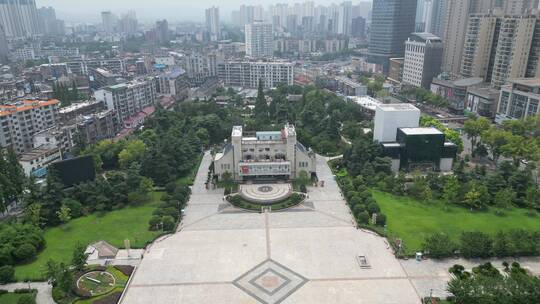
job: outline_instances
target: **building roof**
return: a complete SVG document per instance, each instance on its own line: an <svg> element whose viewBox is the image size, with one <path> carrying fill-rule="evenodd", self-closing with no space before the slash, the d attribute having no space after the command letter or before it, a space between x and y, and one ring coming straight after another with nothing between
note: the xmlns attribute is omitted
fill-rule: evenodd
<svg viewBox="0 0 540 304"><path fill-rule="evenodd" d="M411 38L415 40L421 40L425 42L442 42L441 38L433 34L426 32L417 32L411 34Z"/></svg>
<svg viewBox="0 0 540 304"><path fill-rule="evenodd" d="M20 103L8 105L0 105L0 116L6 116L18 112L22 112L24 111L42 107L51 105L55 105L60 103L60 101L56 99L51 99L46 101L32 100L25 100Z"/></svg>
<svg viewBox="0 0 540 304"><path fill-rule="evenodd" d="M465 79L461 79L454 81L454 85L461 87L466 87L476 85L478 85L484 82L484 79L482 78L463 78Z"/></svg>
<svg viewBox="0 0 540 304"><path fill-rule="evenodd" d="M516 79L512 79L508 80L508 82L521 85L535 87L540 87L540 78L514 78Z"/></svg>
<svg viewBox="0 0 540 304"><path fill-rule="evenodd" d="M372 97L368 96L363 96L359 97L355 96L350 96L352 97L348 97L348 99L358 104L362 107L368 109L372 111L375 111L377 106L383 104L382 102Z"/></svg>
<svg viewBox="0 0 540 304"><path fill-rule="evenodd" d="M440 135L445 134L436 128L432 127L426 127L424 128L398 128L406 135L432 135L437 134L435 135Z"/></svg>
<svg viewBox="0 0 540 304"><path fill-rule="evenodd" d="M393 104L380 104L376 105L376 109L377 107L383 111L389 112L394 111L408 111L417 112L421 111L418 108L411 104L407 103L397 103Z"/></svg>
<svg viewBox="0 0 540 304"><path fill-rule="evenodd" d="M24 162L28 162L33 161L42 157L45 156L51 155L51 154L59 152L59 149L56 147L41 146L31 150L20 155L19 160L19 161Z"/></svg>
<svg viewBox="0 0 540 304"><path fill-rule="evenodd" d="M114 258L118 252L119 250L115 247L105 241L102 240L92 244L87 248L86 253L92 254L92 256L94 252L97 252L98 258Z"/></svg>

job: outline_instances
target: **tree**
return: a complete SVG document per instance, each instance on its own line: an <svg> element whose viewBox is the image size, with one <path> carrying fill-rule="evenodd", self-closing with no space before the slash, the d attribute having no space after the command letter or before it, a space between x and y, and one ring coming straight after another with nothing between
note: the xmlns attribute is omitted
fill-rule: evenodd
<svg viewBox="0 0 540 304"><path fill-rule="evenodd" d="M64 205L63 204L59 211L56 212L57 215L60 222L63 224L67 223L71 218L71 209L68 207Z"/></svg>
<svg viewBox="0 0 540 304"><path fill-rule="evenodd" d="M263 81L262 79L259 79L258 88L258 92L255 105L255 118L259 124L264 124L268 122L269 114L268 104L267 104L264 92Z"/></svg>
<svg viewBox="0 0 540 304"><path fill-rule="evenodd" d="M9 265L5 265L0 267L0 283L3 284L9 283L13 281L14 281L14 276L15 272L13 267Z"/></svg>
<svg viewBox="0 0 540 304"><path fill-rule="evenodd" d="M162 219L162 226L164 231L172 231L175 227L175 221L173 217L171 216L163 216Z"/></svg>
<svg viewBox="0 0 540 304"><path fill-rule="evenodd" d="M502 130L494 126L492 126L487 130L482 133L481 138L483 143L487 146L493 157L493 159L497 164L500 156L503 152L502 148L507 144L512 135L509 131Z"/></svg>
<svg viewBox="0 0 540 304"><path fill-rule="evenodd" d="M444 185L442 198L445 202L454 204L459 203L460 193L460 185L458 179L454 176L450 176L446 178L446 181Z"/></svg>
<svg viewBox="0 0 540 304"><path fill-rule="evenodd" d="M494 200L495 206L501 210L505 209L509 209L513 204L516 199L516 193L511 189L506 188L508 189L499 190L495 195Z"/></svg>
<svg viewBox="0 0 540 304"><path fill-rule="evenodd" d="M36 247L29 243L25 243L16 248L13 253L16 259L20 262L28 261L36 256L37 252Z"/></svg>
<svg viewBox="0 0 540 304"><path fill-rule="evenodd" d="M465 133L471 141L471 153L474 158L475 155L475 150L478 140L482 133L489 129L491 124L488 119L484 117L469 119L465 121L464 127L463 129Z"/></svg>
<svg viewBox="0 0 540 304"><path fill-rule="evenodd" d="M129 142L126 146L118 155L119 162L122 168L126 168L130 167L132 163L141 161L146 151L146 147L145 143L141 140L134 140Z"/></svg>
<svg viewBox="0 0 540 304"><path fill-rule="evenodd" d="M41 213L41 204L37 203L34 203L25 208L25 221L37 227L41 227L44 219L42 218Z"/></svg>
<svg viewBox="0 0 540 304"><path fill-rule="evenodd" d="M88 255L85 253L86 247L80 243L77 243L77 245L74 250L73 252L72 259L71 263L75 270L79 271L83 271L85 268Z"/></svg>

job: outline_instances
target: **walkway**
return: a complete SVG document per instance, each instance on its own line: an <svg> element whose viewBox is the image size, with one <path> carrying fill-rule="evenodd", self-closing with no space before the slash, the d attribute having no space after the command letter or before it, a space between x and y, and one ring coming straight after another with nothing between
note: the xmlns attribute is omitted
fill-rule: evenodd
<svg viewBox="0 0 540 304"><path fill-rule="evenodd" d="M7 290L12 293L16 289L26 289L30 287L32 289L37 289L38 291L36 299L36 304L53 304L55 303L52 297L52 286L45 282L33 282L29 283L13 283L5 285L0 285L0 289Z"/></svg>

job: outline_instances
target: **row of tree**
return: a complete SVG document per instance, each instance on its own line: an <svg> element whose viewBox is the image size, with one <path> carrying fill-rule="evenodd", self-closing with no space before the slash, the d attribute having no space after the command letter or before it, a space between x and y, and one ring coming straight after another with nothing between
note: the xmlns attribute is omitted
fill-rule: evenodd
<svg viewBox="0 0 540 304"><path fill-rule="evenodd" d="M509 231L501 231L492 236L488 234L480 232L463 232L457 242L450 238L447 234L441 233L435 233L425 238L423 245L423 251L432 258L442 258L460 255L467 258L485 258L494 256L499 257L524 256L536 256L540 255L540 232L532 232L524 230L511 230Z"/></svg>

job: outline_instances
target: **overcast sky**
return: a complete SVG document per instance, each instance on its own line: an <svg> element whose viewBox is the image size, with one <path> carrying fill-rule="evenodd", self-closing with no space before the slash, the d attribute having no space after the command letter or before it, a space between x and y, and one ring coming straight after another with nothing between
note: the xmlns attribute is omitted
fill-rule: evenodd
<svg viewBox="0 0 540 304"><path fill-rule="evenodd" d="M138 18L142 21L154 21L160 18L167 18L170 22L181 21L200 21L204 20L204 9L217 4L220 8L221 20L229 20L231 11L237 9L242 4L259 4L267 6L273 3L292 3L304 1L270 0L162 0L36 0L38 7L45 6L51 6L56 9L58 18L63 19L69 22L95 22L100 21L100 11L110 10L119 15L131 9L136 11ZM344 2L341 0L319 0L314 2L317 4L326 4ZM352 3L363 2L369 2L372 0L357 0Z"/></svg>

